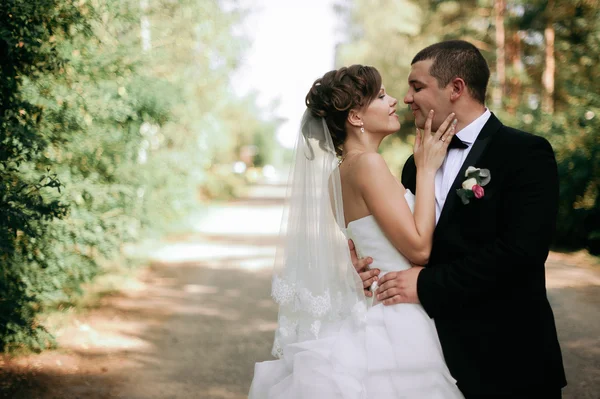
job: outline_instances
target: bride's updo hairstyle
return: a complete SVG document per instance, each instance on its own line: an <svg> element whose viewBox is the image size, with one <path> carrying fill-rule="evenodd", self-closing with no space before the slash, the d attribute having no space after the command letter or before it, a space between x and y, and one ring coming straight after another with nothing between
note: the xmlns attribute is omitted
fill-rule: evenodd
<svg viewBox="0 0 600 399"><path fill-rule="evenodd" d="M342 156L342 146L347 136L345 125L350 110L363 108L371 103L379 94L382 82L381 76L376 68L369 66L354 65L327 72L323 77L316 80L313 84L305 99L306 105L313 116L325 118L337 156ZM325 141L324 137L314 137L320 141Z"/></svg>

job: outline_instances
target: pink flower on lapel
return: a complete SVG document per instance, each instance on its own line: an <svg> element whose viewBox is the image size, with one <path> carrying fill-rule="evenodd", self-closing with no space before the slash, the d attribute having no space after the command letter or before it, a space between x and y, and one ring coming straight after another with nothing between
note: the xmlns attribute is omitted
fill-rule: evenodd
<svg viewBox="0 0 600 399"><path fill-rule="evenodd" d="M474 185L472 188L473 193L475 197L475 198L479 199L483 197L485 192L483 187L479 185Z"/></svg>

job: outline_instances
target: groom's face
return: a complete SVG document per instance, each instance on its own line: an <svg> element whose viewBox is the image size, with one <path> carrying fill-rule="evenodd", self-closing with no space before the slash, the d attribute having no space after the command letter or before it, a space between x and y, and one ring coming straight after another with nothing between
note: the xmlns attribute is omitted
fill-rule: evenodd
<svg viewBox="0 0 600 399"><path fill-rule="evenodd" d="M403 102L409 106L415 118L415 124L423 130L429 111L433 109L435 112L432 127L432 131L436 131L444 120L452 111L452 104L449 100L448 88L440 88L436 79L429 73L433 60L425 60L414 63L411 67L411 71L408 78L409 88Z"/></svg>

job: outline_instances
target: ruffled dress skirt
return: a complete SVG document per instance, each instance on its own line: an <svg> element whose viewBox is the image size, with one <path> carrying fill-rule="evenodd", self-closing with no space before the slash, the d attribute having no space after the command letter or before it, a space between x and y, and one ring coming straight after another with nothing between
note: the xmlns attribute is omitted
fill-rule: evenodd
<svg viewBox="0 0 600 399"><path fill-rule="evenodd" d="M445 363L434 323L419 304L401 304L389 306L378 304L368 309L365 323L358 325L353 320L345 320L334 332L321 334L318 339L285 346L282 359L256 363L249 399L445 399L463 398Z"/></svg>

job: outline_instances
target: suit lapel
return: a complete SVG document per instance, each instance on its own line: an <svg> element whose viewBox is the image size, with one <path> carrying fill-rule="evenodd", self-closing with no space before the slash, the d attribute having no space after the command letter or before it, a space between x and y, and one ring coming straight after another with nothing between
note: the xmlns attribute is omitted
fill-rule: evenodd
<svg viewBox="0 0 600 399"><path fill-rule="evenodd" d="M465 178L464 175L467 168L476 164L483 152L489 143L491 138L495 132L499 130L502 125L492 112L490 117L482 129L474 143L470 151L462 165L450 189L440 215L440 218L436 227L435 234L442 230L449 216L454 205L459 199L456 191L462 184Z"/></svg>

